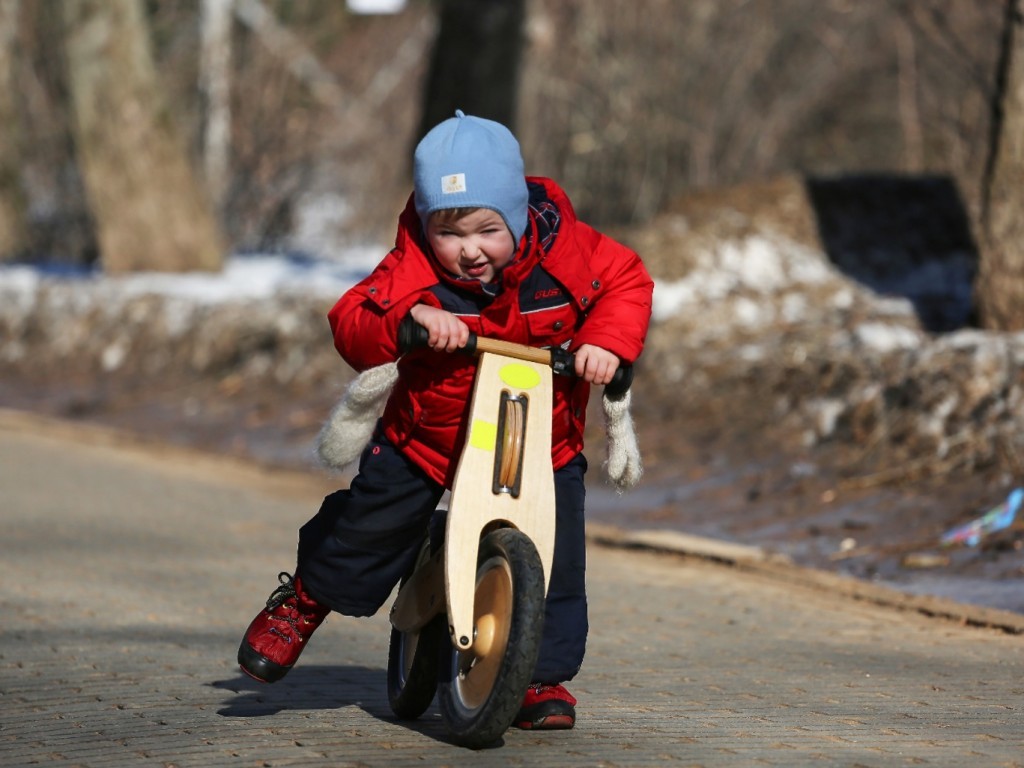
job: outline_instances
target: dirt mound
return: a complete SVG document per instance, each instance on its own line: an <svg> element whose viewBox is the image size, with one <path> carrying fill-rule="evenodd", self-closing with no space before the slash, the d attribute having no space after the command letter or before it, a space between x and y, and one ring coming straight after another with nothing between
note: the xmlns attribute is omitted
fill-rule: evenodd
<svg viewBox="0 0 1024 768"><path fill-rule="evenodd" d="M658 280L656 319L645 354L641 382L650 416L664 423L666 415L692 416L709 410L722 414L721 430L744 421L751 432L770 432L776 440L808 448L837 442L854 450L859 460L841 468L846 474L877 470L908 465L945 474L954 469L970 471L1010 461L1008 469L1016 470L1021 396L1017 373L1024 349L1019 337L963 329L943 334L929 333L918 309L921 295L965 319L973 254L963 237L943 239L925 253L892 237L886 273L868 238L855 232L856 219L844 224L834 218L822 226L821 181L811 185L792 177L727 193L711 192L688 199L633 240ZM899 229L898 216L882 202L890 230ZM850 204L863 227L881 225ZM879 185L907 195L907 187L880 180ZM940 280L907 279L930 269ZM933 186L926 181L918 188L934 203ZM843 242L835 232L844 228L853 233ZM948 223L947 211L935 210L936 219ZM914 198L904 205L912 218ZM822 231L828 232L829 250L823 244ZM837 181L831 195L842 194Z"/></svg>

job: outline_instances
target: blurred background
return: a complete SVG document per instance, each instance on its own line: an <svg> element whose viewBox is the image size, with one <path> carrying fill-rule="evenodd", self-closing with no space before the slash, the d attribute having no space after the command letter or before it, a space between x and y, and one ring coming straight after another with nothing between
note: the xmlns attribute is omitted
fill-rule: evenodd
<svg viewBox="0 0 1024 768"><path fill-rule="evenodd" d="M643 488L625 499L599 489L587 500L590 518L765 544L806 563L873 578L912 579L921 561L945 575L984 580L987 602L1023 610L1024 522L971 551L921 558L951 526L1006 498L1024 475L1024 280L1024 19L1020 0L140 0L0 0L0 407L40 412L279 466L310 467L316 432L352 374L332 349L324 315L333 301L387 252L410 189L412 149L424 132L459 109L507 123L520 138L528 173L553 177L565 187L581 218L638 250L655 280L654 317L634 387L634 407L647 469ZM601 418L592 414L587 438L595 465L602 455Z"/></svg>
<svg viewBox="0 0 1024 768"><path fill-rule="evenodd" d="M829 225L827 204L852 189L826 184L836 177L884 178L888 186L852 188L855 204L886 196L883 207L908 202L908 195L946 197L944 217L961 215L973 232L982 224L1006 95L1016 0L559 0L128 0L0 0L0 219L1 258L86 265L101 261L108 270L216 268L220 252L296 251L336 257L354 243L387 243L409 190L411 149L423 132L458 108L507 123L521 139L529 173L555 177L568 189L581 217L600 228L643 225L694 189L735 185L793 174L816 179L822 226ZM893 188L893 178L929 178L932 183Z"/></svg>

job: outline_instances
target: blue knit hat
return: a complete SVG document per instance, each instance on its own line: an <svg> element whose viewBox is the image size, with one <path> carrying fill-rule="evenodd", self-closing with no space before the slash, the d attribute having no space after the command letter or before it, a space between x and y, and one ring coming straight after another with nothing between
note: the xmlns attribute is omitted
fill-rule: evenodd
<svg viewBox="0 0 1024 768"><path fill-rule="evenodd" d="M458 109L455 116L437 125L419 142L414 155L415 206L425 230L429 215L438 210L462 207L479 207L493 210L503 217L517 244L525 231L527 224L528 193L524 172L524 165L518 142L506 127L494 121L466 115Z"/></svg>

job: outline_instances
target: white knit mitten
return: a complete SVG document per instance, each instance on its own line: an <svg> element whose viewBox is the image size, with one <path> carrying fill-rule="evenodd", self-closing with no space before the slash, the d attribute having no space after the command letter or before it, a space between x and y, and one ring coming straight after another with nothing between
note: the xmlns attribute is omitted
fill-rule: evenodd
<svg viewBox="0 0 1024 768"><path fill-rule="evenodd" d="M340 469L358 459L372 436L377 420L398 377L397 363L392 362L362 372L349 385L322 428L318 438L317 453L322 463L329 468Z"/></svg>
<svg viewBox="0 0 1024 768"><path fill-rule="evenodd" d="M620 493L634 487L639 481L643 472L642 462L634 424L630 413L631 397L631 390L628 390L620 400L610 400L607 396L602 396L607 439L607 460L604 467L607 477Z"/></svg>

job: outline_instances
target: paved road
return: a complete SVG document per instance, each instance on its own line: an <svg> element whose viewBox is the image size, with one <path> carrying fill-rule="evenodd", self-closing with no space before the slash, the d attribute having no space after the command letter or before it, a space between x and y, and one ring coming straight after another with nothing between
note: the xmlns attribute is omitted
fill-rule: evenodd
<svg viewBox="0 0 1024 768"><path fill-rule="evenodd" d="M578 729L551 735L509 732L500 748L474 753L449 744L435 710L414 725L393 721L385 697L387 619L329 618L290 677L273 686L259 686L238 673L232 661L241 632L292 558L296 528L315 508L327 482L250 470L226 461L164 450L119 447L93 435L87 440L58 427L27 434L0 419L0 547L3 569L0 609L0 765L152 766L800 766L1024 766L1024 639L1020 636L901 612L701 561L595 546L591 550L592 640L586 666L571 688L580 698Z"/></svg>

